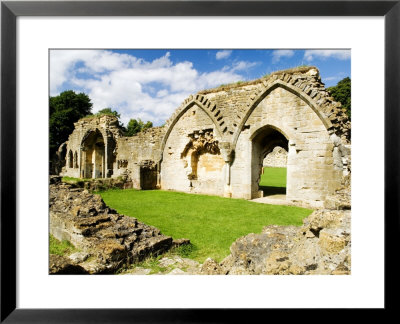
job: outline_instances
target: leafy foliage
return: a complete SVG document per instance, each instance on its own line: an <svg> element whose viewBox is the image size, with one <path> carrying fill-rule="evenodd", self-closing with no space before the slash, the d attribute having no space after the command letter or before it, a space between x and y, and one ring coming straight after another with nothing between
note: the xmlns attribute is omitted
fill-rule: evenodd
<svg viewBox="0 0 400 324"><path fill-rule="evenodd" d="M104 116L102 115L114 116L118 118L119 119L121 117L119 113L118 112L114 110L114 111L110 108L105 108L103 109L102 109L95 114L95 116Z"/></svg>
<svg viewBox="0 0 400 324"><path fill-rule="evenodd" d="M337 86L330 87L327 89L335 100L341 103L344 108L346 108L346 112L350 119L351 117L351 80L348 76L342 80L338 82Z"/></svg>
<svg viewBox="0 0 400 324"><path fill-rule="evenodd" d="M71 90L61 92L58 96L50 97L49 102L50 118L49 123L50 157L54 154L60 145L67 140L74 128L74 123L83 117L91 113L92 105L90 98L86 94L82 93L77 94Z"/></svg>
<svg viewBox="0 0 400 324"><path fill-rule="evenodd" d="M119 119L121 116L116 110L112 110L112 108L104 108L100 110L97 113L88 115L89 116L85 116L85 118L99 117L104 116L113 116L117 118L118 120L118 126L124 133L126 130L123 124Z"/></svg>
<svg viewBox="0 0 400 324"><path fill-rule="evenodd" d="M134 119L130 119L124 133L125 136L132 136L140 132L149 128L153 127L153 123L149 121L148 120L145 124L139 117L138 120Z"/></svg>

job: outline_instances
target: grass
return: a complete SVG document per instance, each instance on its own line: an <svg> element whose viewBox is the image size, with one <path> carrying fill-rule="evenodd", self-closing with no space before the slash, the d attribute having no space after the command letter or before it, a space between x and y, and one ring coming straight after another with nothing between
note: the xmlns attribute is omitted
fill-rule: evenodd
<svg viewBox="0 0 400 324"><path fill-rule="evenodd" d="M99 113L91 114L87 115L80 119L87 119L98 118L103 116L107 116L116 117L114 113L110 112L97 112Z"/></svg>
<svg viewBox="0 0 400 324"><path fill-rule="evenodd" d="M191 250L187 251L187 256L200 262L204 261L207 257L211 257L218 261L220 261L229 254L229 247L236 239L249 233L260 233L264 226L273 224L278 225L293 225L300 226L303 219L313 211L304 208L284 206L261 204L240 199L232 199L213 196L199 195L168 191L154 190L141 191L130 189L123 190L115 189L106 191L100 193L106 204L123 214L134 217L147 224L159 228L163 234L178 238L189 238L193 245Z"/></svg>
<svg viewBox="0 0 400 324"><path fill-rule="evenodd" d="M124 273L129 272L130 269L141 268L150 269L150 275L153 274L161 273L165 272L170 269L169 268L160 266L159 261L160 260L162 256L161 255L156 257L154 256L147 258L144 260L138 263L133 264L127 269L122 269L119 273L123 274Z"/></svg>
<svg viewBox="0 0 400 324"><path fill-rule="evenodd" d="M286 194L286 172L287 174L286 168L270 167L264 167L264 174L261 175L260 184L259 182L260 190L264 190L264 196L279 194Z"/></svg>
<svg viewBox="0 0 400 324"><path fill-rule="evenodd" d="M260 184L260 186L283 187L286 187L286 172L287 172L286 168L276 167L264 167L264 173L261 177Z"/></svg>
<svg viewBox="0 0 400 324"><path fill-rule="evenodd" d="M193 244L188 245L183 245L179 247L172 249L161 255L155 256L153 255L140 262L136 263L130 265L125 268L122 268L116 273L121 274L125 274L130 272L136 268L150 269L149 275L162 273L173 270L178 265L172 265L164 266L159 263L160 259L167 257L179 256L183 258L189 258L190 254L193 250Z"/></svg>
<svg viewBox="0 0 400 324"><path fill-rule="evenodd" d="M80 251L72 245L69 241L65 240L61 241L57 240L54 236L50 235L49 236L49 250L50 254L54 254L58 255L63 256L69 255L75 252Z"/></svg>
<svg viewBox="0 0 400 324"><path fill-rule="evenodd" d="M240 80L238 81L226 84L222 84L218 86L218 88L231 87L229 86L236 85L240 85L245 83L245 81Z"/></svg>
<svg viewBox="0 0 400 324"><path fill-rule="evenodd" d="M63 176L61 180L61 181L66 183L75 184L81 182L83 183L85 179L76 178L67 176Z"/></svg>

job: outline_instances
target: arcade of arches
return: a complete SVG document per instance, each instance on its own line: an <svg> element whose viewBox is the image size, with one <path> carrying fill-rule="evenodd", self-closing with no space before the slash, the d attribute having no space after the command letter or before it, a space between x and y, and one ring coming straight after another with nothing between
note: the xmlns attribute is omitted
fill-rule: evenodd
<svg viewBox="0 0 400 324"><path fill-rule="evenodd" d="M264 195L258 186L264 158L278 146L287 152L287 174L286 197L287 201L299 201L311 206L323 206L324 198L333 193L340 183L342 176L350 172L350 123L340 103L334 102L322 83L316 67L306 67L276 72L265 78L248 82L201 91L185 100L163 127L154 127L131 137L122 136L115 117L105 116L82 119L75 123L75 130L59 150L65 162L61 174L83 178L126 177L133 187L141 189L157 188L187 192L218 195L227 197L251 199Z"/></svg>

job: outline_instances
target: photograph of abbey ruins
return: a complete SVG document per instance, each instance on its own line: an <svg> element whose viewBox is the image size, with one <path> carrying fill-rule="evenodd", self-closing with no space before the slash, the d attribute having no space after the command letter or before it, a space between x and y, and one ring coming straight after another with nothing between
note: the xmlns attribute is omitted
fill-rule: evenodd
<svg viewBox="0 0 400 324"><path fill-rule="evenodd" d="M49 274L190 275L347 275L351 273L351 51L346 49L170 49L102 50L50 49L49 54L49 134L50 150L49 218Z"/></svg>

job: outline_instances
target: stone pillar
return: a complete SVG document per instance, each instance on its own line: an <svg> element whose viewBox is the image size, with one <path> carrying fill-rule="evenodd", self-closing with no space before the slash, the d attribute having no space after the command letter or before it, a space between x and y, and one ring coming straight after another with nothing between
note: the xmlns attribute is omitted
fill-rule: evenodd
<svg viewBox="0 0 400 324"><path fill-rule="evenodd" d="M157 165L156 169L157 175L157 180L156 189L160 189L161 187L161 176L160 172L161 162L158 162Z"/></svg>
<svg viewBox="0 0 400 324"><path fill-rule="evenodd" d="M297 157L296 148L296 144L293 140L289 140L288 144L287 165L287 171L286 192L286 199L288 200L295 199L296 197L296 191L299 174L298 167L297 168L298 161L296 161Z"/></svg>
<svg viewBox="0 0 400 324"><path fill-rule="evenodd" d="M92 178L96 178L97 163L96 162L97 158L96 160L97 149L96 151L96 146L94 145L93 149L92 158L92 162L93 166L92 171Z"/></svg>
<svg viewBox="0 0 400 324"><path fill-rule="evenodd" d="M106 166L105 162L106 156L105 152L102 158L102 177L105 178L107 177L106 172L107 169Z"/></svg>
<svg viewBox="0 0 400 324"><path fill-rule="evenodd" d="M224 197L232 198L232 192L230 182L230 172L231 167L230 162L225 162L224 169Z"/></svg>
<svg viewBox="0 0 400 324"><path fill-rule="evenodd" d="M255 197L252 196L253 192L253 174L254 170L253 149L253 143L250 139L246 139L244 143L243 144L243 148L244 152L248 152L247 153L245 157L244 169L242 172L242 197L245 199L250 200ZM257 160L256 163L258 163Z"/></svg>
<svg viewBox="0 0 400 324"><path fill-rule="evenodd" d="M108 162L108 153L109 155L108 148L108 139L107 136L104 140L104 169L103 178L107 178L109 173Z"/></svg>
<svg viewBox="0 0 400 324"><path fill-rule="evenodd" d="M229 197L229 199L232 195L231 184L230 180L231 176L231 168L232 156L233 154L231 146L229 142L221 142L219 145L220 151L223 158L225 162L224 169L224 197Z"/></svg>
<svg viewBox="0 0 400 324"><path fill-rule="evenodd" d="M79 147L78 159L78 163L79 177L82 178L82 149L83 148Z"/></svg>

